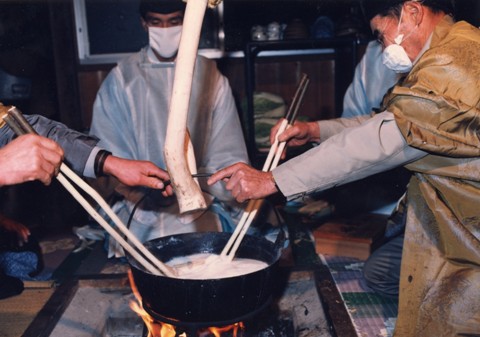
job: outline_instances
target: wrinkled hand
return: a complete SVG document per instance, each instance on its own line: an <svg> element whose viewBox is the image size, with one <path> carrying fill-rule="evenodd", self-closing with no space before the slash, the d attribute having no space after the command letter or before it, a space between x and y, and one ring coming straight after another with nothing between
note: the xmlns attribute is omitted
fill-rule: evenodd
<svg viewBox="0 0 480 337"><path fill-rule="evenodd" d="M237 163L218 171L207 180L208 185L212 185L223 179L226 184L226 189L230 191L235 199L239 202L243 202L252 199L261 199L277 192L277 189L273 180L271 172L265 172L257 170L243 163Z"/></svg>
<svg viewBox="0 0 480 337"><path fill-rule="evenodd" d="M59 172L59 168L63 160L64 153L62 148L58 144L52 140L38 135L30 134L18 137L0 149L0 186L17 184L29 181L38 180L46 185L50 184L53 177Z"/></svg>
<svg viewBox="0 0 480 337"><path fill-rule="evenodd" d="M287 141L287 147L293 147L302 146L309 142L319 141L319 128L317 122L304 122L296 121L293 126L288 127L287 129L278 136L278 141L281 142ZM274 143L276 134L281 124L282 120L281 120L272 127L270 134L270 143L273 144ZM285 160L286 151L284 151L281 158Z"/></svg>
<svg viewBox="0 0 480 337"><path fill-rule="evenodd" d="M111 155L106 158L103 170L105 173L114 176L122 183L128 186L144 186L155 189L163 190L162 195L166 197L173 195L173 189L170 185L165 186L164 182L170 179L169 174L165 171L157 167L156 165L149 161L130 160L117 157Z"/></svg>
<svg viewBox="0 0 480 337"><path fill-rule="evenodd" d="M23 244L28 242L28 238L31 234L29 229L24 225L0 214L0 226L4 229L9 232L15 233L18 239L18 246L23 246Z"/></svg>

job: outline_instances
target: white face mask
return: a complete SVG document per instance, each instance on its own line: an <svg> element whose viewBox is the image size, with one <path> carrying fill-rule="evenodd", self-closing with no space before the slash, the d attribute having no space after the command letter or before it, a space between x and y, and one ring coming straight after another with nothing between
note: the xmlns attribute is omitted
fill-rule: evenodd
<svg viewBox="0 0 480 337"><path fill-rule="evenodd" d="M149 41L150 46L162 57L167 59L173 57L177 53L179 46L182 29L182 26L174 26L172 27L163 28L161 27L148 27Z"/></svg>
<svg viewBox="0 0 480 337"><path fill-rule="evenodd" d="M404 48L399 44L402 42L397 42L397 39L395 39L396 44L392 44L386 47L382 54L383 64L390 69L398 73L404 73L408 72L412 69L413 65ZM403 37L403 34L396 37Z"/></svg>
<svg viewBox="0 0 480 337"><path fill-rule="evenodd" d="M395 43L390 45L385 48L382 54L383 64L390 69L398 73L405 73L410 71L413 66L412 62L407 54L405 50L400 44L407 39L413 31L413 29L405 38L403 34L398 34L394 41ZM397 33L398 33L402 17L403 11L402 11L397 28Z"/></svg>

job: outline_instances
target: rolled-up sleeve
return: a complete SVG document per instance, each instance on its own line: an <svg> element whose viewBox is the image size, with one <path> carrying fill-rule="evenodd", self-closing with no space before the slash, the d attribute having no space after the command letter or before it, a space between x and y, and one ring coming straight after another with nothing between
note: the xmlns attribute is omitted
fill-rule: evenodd
<svg viewBox="0 0 480 337"><path fill-rule="evenodd" d="M330 137L325 141L305 153L286 162L274 169L272 173L280 190L289 200L307 194L323 190L367 177L371 175L401 166L424 157L427 153L407 145L395 122L393 114L388 112L384 112L374 116L356 127L349 127L337 134Z"/></svg>

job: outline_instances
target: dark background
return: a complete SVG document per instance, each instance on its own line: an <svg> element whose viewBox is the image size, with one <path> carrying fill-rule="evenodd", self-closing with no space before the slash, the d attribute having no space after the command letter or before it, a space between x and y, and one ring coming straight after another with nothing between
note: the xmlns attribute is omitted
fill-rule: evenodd
<svg viewBox="0 0 480 337"><path fill-rule="evenodd" d="M89 125L81 107L84 101L79 84L82 73L93 69L95 74L108 72L111 66L100 65L90 68L83 66L78 62L74 20L71 0L20 0L10 1L0 0L0 69L11 76L26 79L30 84L27 97L17 97L4 92L2 85L7 79L0 78L0 102L6 105L14 104L27 114L35 113L60 121L77 130L83 131ZM348 0L257 0L224 0L225 49L229 51L242 50L249 40L250 28L256 24L265 25L272 21L288 23L298 18L309 28L319 15L331 17L337 31L346 23L359 26L358 33L368 35L368 26L360 20L358 1ZM52 228L85 223L86 215L56 181L48 188L36 182L0 189L1 207L4 213L33 227ZM96 14L91 19L92 34L97 32L92 40L92 50L99 53L108 52L113 48L121 50L137 49L147 41L128 38L141 33L138 26L132 30L126 29L126 22L133 20L125 15L133 3L126 0L86 0ZM480 26L480 0L457 0L457 19L465 19L476 26ZM116 32L118 39L110 40L106 34L108 26ZM103 8L108 1L119 5L110 13ZM223 63L241 63L242 60L219 60ZM206 39L207 46L217 47L213 44Z"/></svg>

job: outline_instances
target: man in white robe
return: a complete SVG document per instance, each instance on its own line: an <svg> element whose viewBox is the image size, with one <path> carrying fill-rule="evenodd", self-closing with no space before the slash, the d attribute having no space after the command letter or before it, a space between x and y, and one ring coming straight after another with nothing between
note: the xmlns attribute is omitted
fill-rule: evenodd
<svg viewBox="0 0 480 337"><path fill-rule="evenodd" d="M119 63L110 73L102 84L94 104L91 133L101 139L100 145L105 146L118 156L152 161L158 166L165 169L164 148L170 101L174 79L176 55L178 48L185 5L181 0L160 0L148 1L142 0L140 6L142 24L149 34L149 45ZM214 172L237 161L248 162L248 156L234 99L228 81L217 69L215 61L198 55L195 66L187 125L193 145L198 172ZM142 241L173 234L197 231L215 231L232 229L242 208L221 185L207 187L206 179L198 178L210 207L204 212L191 215L180 215L176 197L164 198L161 194L142 189L130 188L120 185L116 186L116 190L122 197L114 203L114 209L125 223L129 223L132 232ZM137 203L132 219L130 217Z"/></svg>

